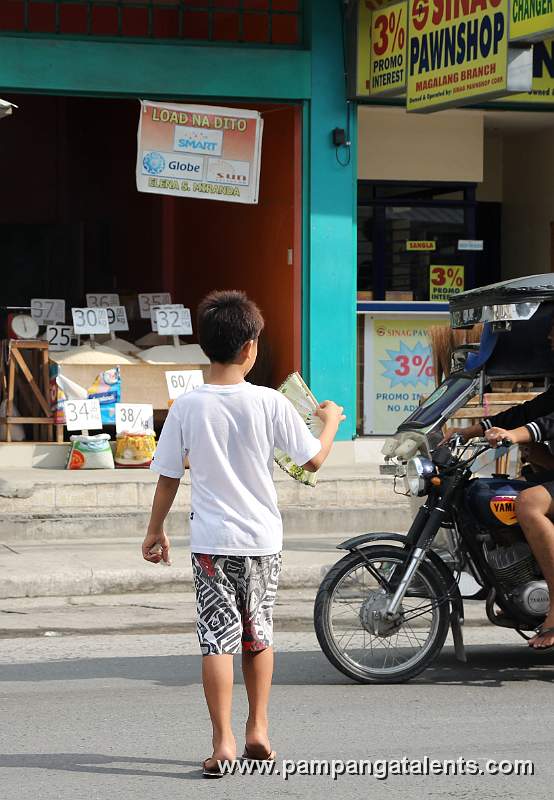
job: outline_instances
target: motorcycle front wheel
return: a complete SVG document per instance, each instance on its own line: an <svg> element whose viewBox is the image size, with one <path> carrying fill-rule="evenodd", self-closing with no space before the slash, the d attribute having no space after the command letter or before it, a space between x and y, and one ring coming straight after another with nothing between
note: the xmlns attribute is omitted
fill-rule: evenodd
<svg viewBox="0 0 554 800"><path fill-rule="evenodd" d="M397 683L410 680L427 668L441 652L449 629L449 604L446 589L440 575L428 561L423 560L414 576L401 606L398 620L388 623L379 615L391 594L384 586L395 587L409 557L399 546L376 545L363 548L364 557L357 553L351 553L336 563L326 575L317 593L314 609L314 621L317 638L324 654L335 667L353 680L362 683Z"/></svg>

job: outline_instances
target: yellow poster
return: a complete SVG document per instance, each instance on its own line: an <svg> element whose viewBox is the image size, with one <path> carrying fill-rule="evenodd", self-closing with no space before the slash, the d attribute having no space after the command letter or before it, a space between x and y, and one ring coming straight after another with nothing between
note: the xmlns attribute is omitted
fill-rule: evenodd
<svg viewBox="0 0 554 800"><path fill-rule="evenodd" d="M408 111L424 111L462 105L499 96L508 91L508 0L409 0L409 26L407 104Z"/></svg>
<svg viewBox="0 0 554 800"><path fill-rule="evenodd" d="M436 251L436 240L406 240L406 251L411 252L416 252L420 251L423 252Z"/></svg>
<svg viewBox="0 0 554 800"><path fill-rule="evenodd" d="M364 347L364 415L363 430L365 434L393 434L397 428L418 406L422 396L428 396L435 388L434 368L428 329L433 325L448 324L448 314L431 317L403 317L399 314L395 317L374 317L368 314L365 318Z"/></svg>
<svg viewBox="0 0 554 800"><path fill-rule="evenodd" d="M554 15L553 0L511 0L509 35L510 41L522 40L528 42L543 39L550 34L554 33Z"/></svg>
<svg viewBox="0 0 554 800"><path fill-rule="evenodd" d="M522 93L508 96L503 102L522 104L529 103L540 105L550 104L554 103L554 39L550 39L545 41L535 42L533 49L533 70L532 91L528 93Z"/></svg>
<svg viewBox="0 0 554 800"><path fill-rule="evenodd" d="M453 295L458 294L464 291L464 265L448 265L450 266L430 265L430 277L429 284L430 288L429 299L432 301L446 301Z"/></svg>
<svg viewBox="0 0 554 800"><path fill-rule="evenodd" d="M406 49L407 1L401 0L372 13L371 18L370 86L369 95L374 96L396 94L404 91L406 84L406 71L405 67Z"/></svg>

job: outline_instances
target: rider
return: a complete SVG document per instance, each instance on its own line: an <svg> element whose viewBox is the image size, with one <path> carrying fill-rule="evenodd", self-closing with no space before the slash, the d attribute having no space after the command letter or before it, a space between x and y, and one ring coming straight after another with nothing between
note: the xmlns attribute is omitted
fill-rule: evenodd
<svg viewBox="0 0 554 800"><path fill-rule="evenodd" d="M495 447L504 439L509 439L515 444L525 445L529 451L528 459L536 470L534 480L537 484L521 492L515 500L516 515L543 574L549 590L550 604L548 615L536 636L529 640L529 646L540 651L554 646L554 458L546 444L550 441L554 442L554 384L549 389L535 398L481 421L469 427L449 429L448 440L458 433L466 441L474 437L484 436ZM554 325L549 337L554 350Z"/></svg>

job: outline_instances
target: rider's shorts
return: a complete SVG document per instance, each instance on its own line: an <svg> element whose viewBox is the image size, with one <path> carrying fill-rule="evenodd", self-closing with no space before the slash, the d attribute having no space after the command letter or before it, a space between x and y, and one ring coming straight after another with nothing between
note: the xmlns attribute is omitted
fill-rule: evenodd
<svg viewBox="0 0 554 800"><path fill-rule="evenodd" d="M243 651L256 652L270 647L273 642L273 611L281 565L281 552L270 555L251 556L216 555L192 553L192 561L196 594L197 620L197 631L202 655L233 654Z"/></svg>

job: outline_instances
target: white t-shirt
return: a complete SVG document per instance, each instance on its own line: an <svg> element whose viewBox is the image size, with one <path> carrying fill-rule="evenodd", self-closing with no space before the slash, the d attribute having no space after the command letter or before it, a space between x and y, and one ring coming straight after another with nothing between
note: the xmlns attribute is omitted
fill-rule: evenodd
<svg viewBox="0 0 554 800"><path fill-rule="evenodd" d="M163 428L151 467L155 471L168 477L179 478L184 474L183 459L188 454L191 471L192 492L191 513L191 551L200 553L246 555L270 555L282 550L282 522L277 503L277 493L272 479L275 447L284 451L299 465L305 464L321 450L321 443L311 433L290 401L280 393L272 389L242 382L234 385L204 385L189 393L182 395L172 404Z"/></svg>

